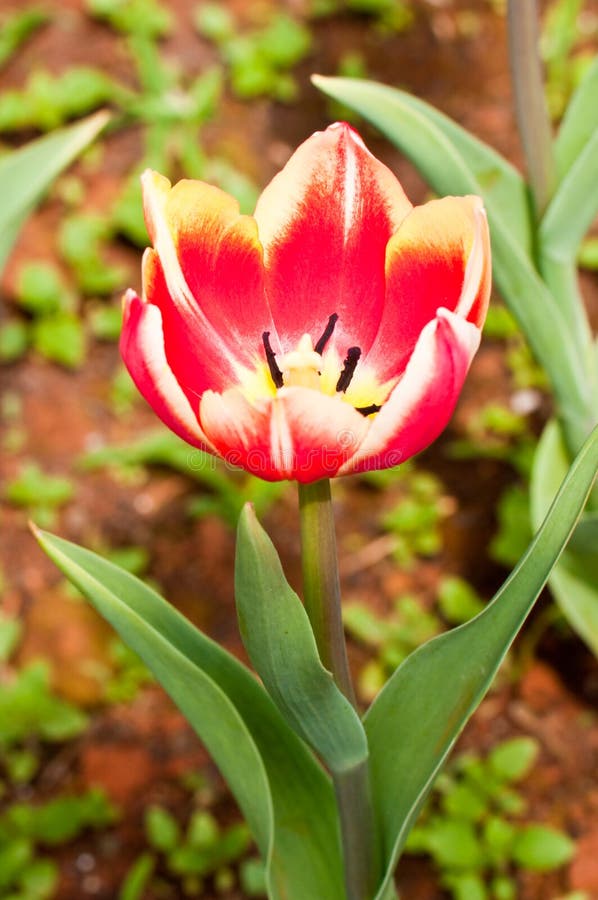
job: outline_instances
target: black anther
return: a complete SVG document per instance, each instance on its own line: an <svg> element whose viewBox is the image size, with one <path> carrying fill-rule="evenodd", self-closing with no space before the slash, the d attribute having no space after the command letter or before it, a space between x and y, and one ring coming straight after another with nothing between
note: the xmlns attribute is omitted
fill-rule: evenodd
<svg viewBox="0 0 598 900"><path fill-rule="evenodd" d="M365 407L356 407L356 411L364 416L368 416L373 413L380 412L381 406L374 404L370 405Z"/></svg>
<svg viewBox="0 0 598 900"><path fill-rule="evenodd" d="M324 331L314 347L315 352L322 354L326 344L332 335L338 318L338 314L334 313L329 316L327 325Z"/></svg>
<svg viewBox="0 0 598 900"><path fill-rule="evenodd" d="M262 333L262 339L264 347L266 358L271 376L274 383L277 388L281 388L283 385L283 375L276 362L276 353L272 350L269 339L270 335L269 330Z"/></svg>
<svg viewBox="0 0 598 900"><path fill-rule="evenodd" d="M336 385L336 392L345 392L349 386L361 354L361 349L358 347L350 347L347 352L347 355L344 361L342 370Z"/></svg>

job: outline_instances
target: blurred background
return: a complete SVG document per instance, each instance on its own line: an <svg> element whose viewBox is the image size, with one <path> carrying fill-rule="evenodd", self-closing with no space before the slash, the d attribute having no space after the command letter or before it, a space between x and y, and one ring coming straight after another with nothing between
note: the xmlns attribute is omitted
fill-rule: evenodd
<svg viewBox="0 0 598 900"><path fill-rule="evenodd" d="M266 484L215 464L202 466L192 450L166 431L134 389L119 359L120 299L126 286L140 288L140 256L148 241L141 213L138 173L150 165L171 177L203 178L237 196L245 212L251 212L261 189L309 134L340 118L355 123L373 152L394 170L414 203L432 196L415 170L367 125L310 86L311 72L368 77L405 88L432 103L519 165L522 160L511 105L504 3L499 0L231 0L215 3L149 0L0 0L0 147L4 153L103 107L113 114L104 133L54 185L23 231L2 275L0 305L0 900L115 900L264 897L261 865L240 814L199 741L144 667L53 568L27 531L28 519L98 551L148 581L213 638L242 657L233 604L234 527L241 504L250 499L275 540L291 583L300 589L297 501L292 484ZM535 363L513 319L495 296L483 343L450 428L430 450L396 470L338 481L333 485L351 662L364 705L411 650L434 634L472 617L493 594L530 540L526 501L530 459L551 405L544 374ZM598 669L595 661L546 594L463 737L413 833L398 879L403 900L565 900L598 899ZM543 4L542 45L550 113L555 123L598 45L598 2L554 0ZM598 317L598 237L589 237L582 250L582 286L595 324Z"/></svg>

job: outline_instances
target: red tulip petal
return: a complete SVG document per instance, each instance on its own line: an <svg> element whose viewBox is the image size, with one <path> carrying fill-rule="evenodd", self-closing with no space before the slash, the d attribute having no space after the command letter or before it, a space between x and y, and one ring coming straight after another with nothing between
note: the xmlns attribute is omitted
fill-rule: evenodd
<svg viewBox="0 0 598 900"><path fill-rule="evenodd" d="M365 471L398 465L422 450L438 437L450 420L471 361L478 347L481 335L479 329L456 314L440 308L437 318L425 325L402 378L372 423L368 434L355 456L344 465L339 474Z"/></svg>
<svg viewBox="0 0 598 900"><path fill-rule="evenodd" d="M122 355L128 370L139 391L168 427L187 442L202 449L210 449L210 445L186 396L169 366L165 355L161 313L157 306L145 303L132 291L127 291L124 303L124 319L120 345Z"/></svg>
<svg viewBox="0 0 598 900"><path fill-rule="evenodd" d="M200 395L207 389L224 390L237 380L236 370L230 353L221 353L212 341L210 334L197 328L195 319L184 317L170 295L159 256L155 250L148 248L144 254L142 266L144 301L159 308L161 315L165 354L169 366L193 408L198 408Z"/></svg>
<svg viewBox="0 0 598 900"><path fill-rule="evenodd" d="M144 207L148 229L163 266L169 293L175 306L200 345L209 342L220 355L227 355L247 366L253 366L257 356L261 356L261 336L264 330L274 330L264 291L262 251L255 219L240 215L237 201L217 188L199 181L183 180L171 188L168 180L148 170L142 177L144 192Z"/></svg>
<svg viewBox="0 0 598 900"><path fill-rule="evenodd" d="M359 345L366 353L376 333L384 305L384 263L386 243L412 207L395 176L367 150L360 137L348 125L336 123L323 132L317 132L297 149L285 167L272 181L260 197L255 212L260 239L264 247L267 295L279 333L285 341L284 351L291 350L306 331L316 340L333 312L340 317L330 344L337 345L342 355L350 345Z"/></svg>
<svg viewBox="0 0 598 900"><path fill-rule="evenodd" d="M436 317L437 310L442 306L481 326L485 317L490 293L490 252L487 222L480 197L449 197L414 208L389 242L386 256L387 290L384 312L379 331L368 360L383 381L402 372L425 325Z"/></svg>
<svg viewBox="0 0 598 900"><path fill-rule="evenodd" d="M203 428L220 455L230 464L239 466L267 481L291 479L306 483L335 475L341 466L355 453L368 430L368 422L349 405L336 398L299 387L284 388L274 398L251 405L237 389L220 394L206 392L201 400L200 417Z"/></svg>

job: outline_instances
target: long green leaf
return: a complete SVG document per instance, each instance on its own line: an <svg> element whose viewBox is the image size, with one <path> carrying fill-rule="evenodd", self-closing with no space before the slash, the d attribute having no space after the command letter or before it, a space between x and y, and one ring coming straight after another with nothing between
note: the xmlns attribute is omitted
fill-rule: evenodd
<svg viewBox="0 0 598 900"><path fill-rule="evenodd" d="M551 573L549 585L556 600L572 626L598 657L598 524L595 513L581 521L567 549ZM541 522L555 495L568 466L568 457L558 425L555 421L551 421L544 430L535 455L531 483L531 519L535 527Z"/></svg>
<svg viewBox="0 0 598 900"><path fill-rule="evenodd" d="M525 249L514 236L511 221L502 217L495 195L488 193L476 178L466 156L461 154L465 145L461 140L459 151L448 131L439 129L435 116L430 115L428 105L407 103L402 93L391 87L357 79L316 77L313 82L325 93L356 110L377 127L410 159L438 194L478 194L483 196L488 210L492 241L494 274L503 298L519 322L536 357L550 377L556 397L560 415L565 425L569 444L576 450L581 446L592 425L592 401L584 355L579 353L574 328L532 266Z"/></svg>
<svg viewBox="0 0 598 900"><path fill-rule="evenodd" d="M543 280L551 293L558 301L561 310L565 311L581 359L588 374L588 398L593 396L598 399L596 391L592 385L598 371L593 352L591 328L580 290L577 263L575 257L565 259L552 255L548 246L538 246L539 265Z"/></svg>
<svg viewBox="0 0 598 900"><path fill-rule="evenodd" d="M105 126L109 118L108 112L99 112L77 124L50 134L32 142L21 149L8 153L0 159L0 194L2 201L0 208L0 271L2 270L22 225L36 204L55 178L97 135Z"/></svg>
<svg viewBox="0 0 598 900"><path fill-rule="evenodd" d="M593 483L598 465L598 428L588 440L576 459L543 524L528 551L489 605L473 620L429 642L412 654L398 669L375 700L364 720L369 742L374 799L385 843L387 873L378 895L380 899L390 880L408 833L438 771L467 721L483 697L571 534Z"/></svg>
<svg viewBox="0 0 598 900"><path fill-rule="evenodd" d="M343 882L337 815L331 782L303 742L289 728L266 693L246 668L202 633L142 582L87 550L45 532L38 532L38 541L62 572L81 590L128 644L141 656L179 706L214 757L234 793L268 863L270 897L274 900L303 900L307 897L320 897L324 900L343 900Z"/></svg>
<svg viewBox="0 0 598 900"><path fill-rule="evenodd" d="M565 176L598 126L598 54L590 66L569 102L554 145L557 167L560 177Z"/></svg>
<svg viewBox="0 0 598 900"><path fill-rule="evenodd" d="M352 705L337 687L331 674L321 663L316 643L307 614L299 598L287 582L276 550L248 503L244 509L239 521L235 570L235 590L240 631L251 661L272 698L291 727L315 749L334 773L346 772L365 761L368 754L367 740L360 720Z"/></svg>
<svg viewBox="0 0 598 900"><path fill-rule="evenodd" d="M556 258L566 260L575 258L581 242L591 225L598 211L598 125L560 183L540 223L539 236L540 247ZM598 107L598 96L595 103Z"/></svg>

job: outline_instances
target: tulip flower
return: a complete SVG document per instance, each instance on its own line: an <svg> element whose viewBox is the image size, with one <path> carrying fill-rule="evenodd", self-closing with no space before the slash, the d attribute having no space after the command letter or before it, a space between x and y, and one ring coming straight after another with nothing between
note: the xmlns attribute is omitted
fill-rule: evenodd
<svg viewBox="0 0 598 900"><path fill-rule="evenodd" d="M393 173L371 154L353 128L339 122L305 140L260 196L253 216L240 215L237 201L219 189L199 181L184 180L172 187L167 179L149 170L142 176L146 224L153 244L144 254L142 297L127 291L121 350L135 384L162 420L186 441L268 480L293 479L305 484L324 478L396 465L428 446L448 424L479 341L490 292L490 254L487 221L481 200L473 196L444 198L413 207Z"/></svg>

